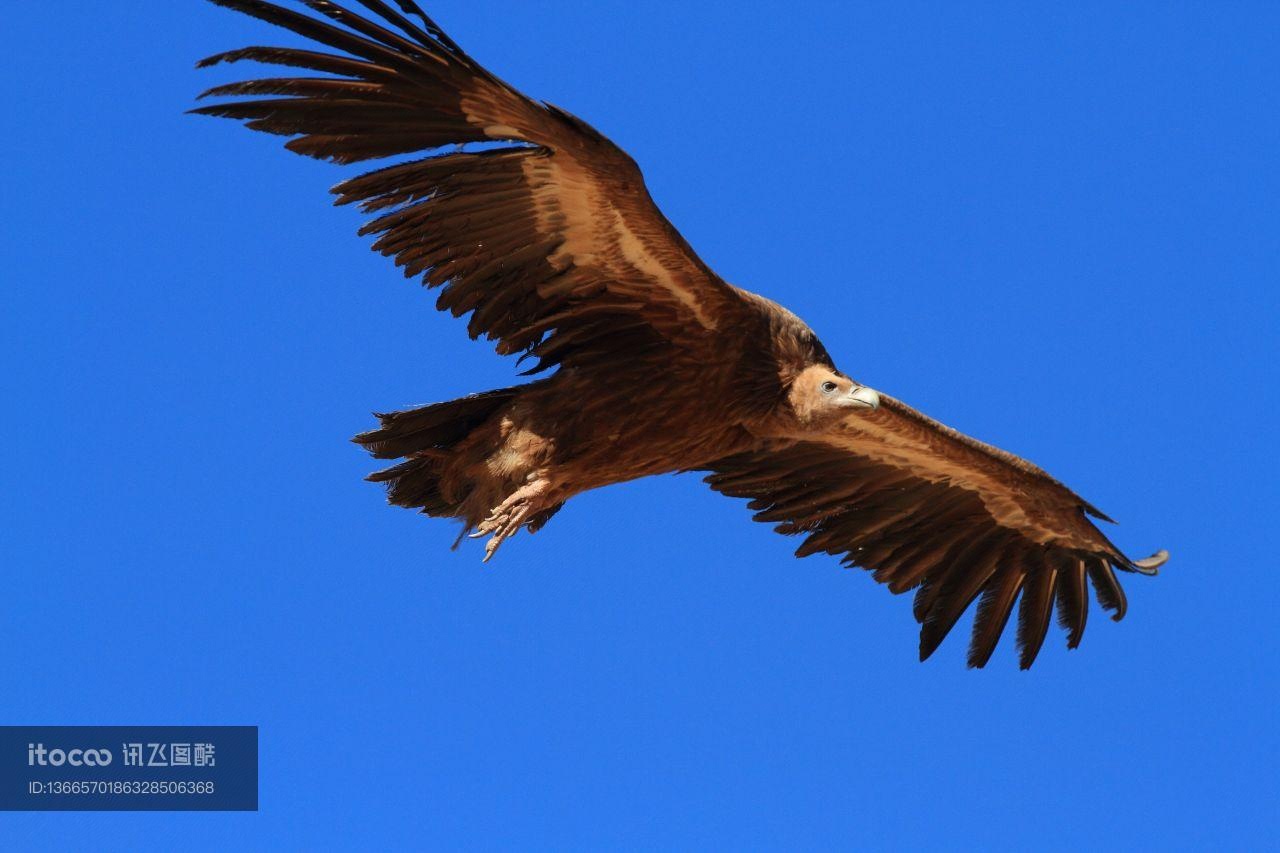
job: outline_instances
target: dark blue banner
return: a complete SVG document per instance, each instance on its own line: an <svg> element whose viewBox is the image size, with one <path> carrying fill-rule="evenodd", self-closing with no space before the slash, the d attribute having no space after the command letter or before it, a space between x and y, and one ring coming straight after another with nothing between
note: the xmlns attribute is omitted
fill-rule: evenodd
<svg viewBox="0 0 1280 853"><path fill-rule="evenodd" d="M258 810L257 726L0 726L0 810Z"/></svg>

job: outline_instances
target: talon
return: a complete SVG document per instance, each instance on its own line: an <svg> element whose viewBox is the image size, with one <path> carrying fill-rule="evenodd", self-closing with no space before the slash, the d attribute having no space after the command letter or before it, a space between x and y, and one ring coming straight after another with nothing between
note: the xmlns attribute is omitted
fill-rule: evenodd
<svg viewBox="0 0 1280 853"><path fill-rule="evenodd" d="M491 511L484 521L480 522L469 538L491 537L486 544L482 562L487 563L493 556L504 541L515 534L531 515L535 515L542 507L541 497L549 487L549 482L536 478L510 495Z"/></svg>

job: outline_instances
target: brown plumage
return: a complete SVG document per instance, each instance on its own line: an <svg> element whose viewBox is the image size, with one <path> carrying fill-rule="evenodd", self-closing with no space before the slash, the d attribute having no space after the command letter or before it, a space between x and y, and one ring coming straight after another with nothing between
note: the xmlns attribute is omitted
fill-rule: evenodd
<svg viewBox="0 0 1280 853"><path fill-rule="evenodd" d="M387 485L391 503L463 521L465 532L488 537L485 559L522 526L534 532L577 492L652 474L699 469L714 490L748 499L757 519L804 538L797 555L826 552L870 571L896 594L914 589L922 659L931 654L970 605L978 601L968 664L984 666L1016 605L1021 666L1030 667L1042 644L1054 608L1073 648L1084 630L1090 582L1101 605L1120 619L1127 608L1113 569L1153 574L1168 554L1131 562L1086 518L1099 512L1032 464L956 432L840 373L812 331L785 308L718 279L655 207L633 160L588 125L556 107L528 99L475 63L410 0L358 0L367 17L325 0L303 0L314 16L258 0L211 0L310 38L327 50L252 47L212 56L200 65L249 60L319 72L322 76L269 78L215 87L204 94L234 98L193 112L242 120L251 128L285 136L292 151L342 164L412 154L421 156L344 181L335 188L339 204L355 203L375 217L360 233L377 236L373 247L439 293L437 308L469 317L468 332L495 341L498 352L535 360L531 372L555 370L540 381L381 417L381 427L356 438L376 457L401 461L369 478Z"/></svg>

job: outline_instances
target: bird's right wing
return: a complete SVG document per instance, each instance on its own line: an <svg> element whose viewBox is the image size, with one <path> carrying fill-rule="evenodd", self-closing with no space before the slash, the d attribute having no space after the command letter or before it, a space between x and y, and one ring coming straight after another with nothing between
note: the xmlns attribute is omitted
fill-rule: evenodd
<svg viewBox="0 0 1280 853"><path fill-rule="evenodd" d="M327 21L260 0L211 1L290 30L338 52L252 46L209 57L201 65L247 60L313 70L325 75L262 79L215 87L204 94L237 99L195 109L196 113L244 120L251 129L292 137L285 147L299 153L344 164L422 152L428 155L347 180L335 189L341 204L356 202L377 216L361 233L380 235L373 247L431 287L441 287L437 307L459 316L471 311L468 332L498 340L499 353L526 352L539 360L536 369L588 360L631 359L663 346L698 353L712 344L714 334L746 308L736 292L710 271L656 207L633 160L590 126L557 108L528 99L476 64L411 1L357 1L379 20L370 20L327 0L302 0ZM441 146L502 142L501 147L440 153Z"/></svg>
<svg viewBox="0 0 1280 853"><path fill-rule="evenodd" d="M1113 569L1151 574L1167 559L1167 551L1137 562L1125 557L1085 516L1106 517L1031 463L961 434L883 394L879 411L854 414L820 436L778 441L707 465L709 485L728 496L750 498L755 520L775 523L780 533L806 535L797 557L822 552L842 556L844 564L868 569L895 594L916 588L914 614L920 626L921 660L934 651L970 604L980 597L968 661L979 668L988 661L1020 595L1017 636L1022 668L1028 668L1040 650L1056 600L1059 622L1069 630L1068 646L1074 648L1082 637L1088 609L1087 580L1092 582L1100 604L1121 619L1127 603Z"/></svg>

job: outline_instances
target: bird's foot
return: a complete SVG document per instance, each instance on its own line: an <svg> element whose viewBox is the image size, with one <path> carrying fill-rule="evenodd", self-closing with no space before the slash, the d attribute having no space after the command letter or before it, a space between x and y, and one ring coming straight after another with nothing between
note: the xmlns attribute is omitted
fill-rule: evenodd
<svg viewBox="0 0 1280 853"><path fill-rule="evenodd" d="M550 488L550 481L539 478L532 480L511 494L482 521L470 535L471 539L492 536L486 544L483 562L488 562L505 540L516 533L521 526L546 507L543 498Z"/></svg>

